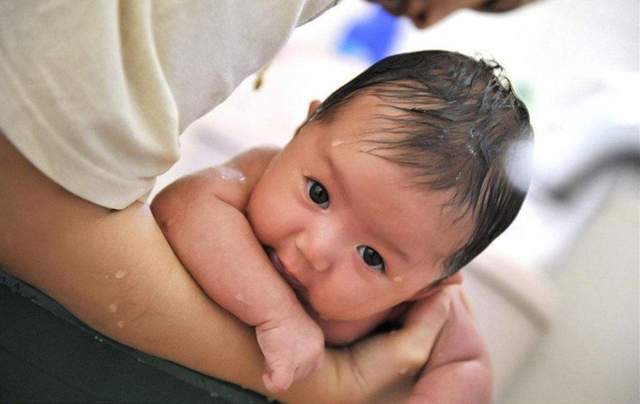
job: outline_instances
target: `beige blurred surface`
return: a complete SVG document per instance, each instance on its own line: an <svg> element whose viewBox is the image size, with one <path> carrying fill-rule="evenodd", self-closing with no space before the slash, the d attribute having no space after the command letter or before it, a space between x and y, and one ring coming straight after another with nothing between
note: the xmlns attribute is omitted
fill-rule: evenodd
<svg viewBox="0 0 640 404"><path fill-rule="evenodd" d="M506 404L609 404L640 404L639 342L640 188L637 175L623 178L596 217L579 238L564 262L558 263L553 280L558 292L553 323L549 333L541 340L539 345L525 361L500 402Z"/></svg>

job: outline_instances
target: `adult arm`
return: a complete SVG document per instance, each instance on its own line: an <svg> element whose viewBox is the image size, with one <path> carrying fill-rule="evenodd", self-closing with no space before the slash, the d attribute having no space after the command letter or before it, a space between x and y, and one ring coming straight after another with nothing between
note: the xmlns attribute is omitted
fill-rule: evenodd
<svg viewBox="0 0 640 404"><path fill-rule="evenodd" d="M208 168L179 179L162 190L152 202L151 209L170 245L182 263L209 297L248 325L256 327L256 338L265 357L266 369L263 376L265 385L270 391L286 390L293 381L303 378L321 365L324 354L324 340L322 331L306 312L291 289L277 272L252 230L245 214L251 191L278 150L257 148L242 153L223 166Z"/></svg>
<svg viewBox="0 0 640 404"><path fill-rule="evenodd" d="M39 172L0 134L0 261L11 274L39 288L62 304L87 324L108 336L142 351L168 359L209 375L243 385L267 395L261 380L262 359L252 330L210 301L180 264L157 226L148 206L136 203L121 211L112 211L88 202L69 193ZM284 393L275 395L281 401L312 403L317 402L374 402L407 397L415 375L429 357L438 330L446 319L438 310L423 310L398 332L368 339L347 350L329 350L323 367Z"/></svg>

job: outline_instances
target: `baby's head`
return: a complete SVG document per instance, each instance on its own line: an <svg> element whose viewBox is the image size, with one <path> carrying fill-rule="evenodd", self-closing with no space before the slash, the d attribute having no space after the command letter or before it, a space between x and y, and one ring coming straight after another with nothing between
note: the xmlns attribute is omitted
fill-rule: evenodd
<svg viewBox="0 0 640 404"><path fill-rule="evenodd" d="M507 150L512 143L529 138L532 134L527 111L495 64L444 51L427 51L393 56L377 63L335 92L322 103L311 103L308 118L285 149L274 160L254 190L248 209L248 217L259 240L268 247L275 265L302 299L321 317L334 320L358 320L380 313L402 302L420 297L439 281L453 274L483 250L513 221L525 196L508 182L504 170Z"/></svg>

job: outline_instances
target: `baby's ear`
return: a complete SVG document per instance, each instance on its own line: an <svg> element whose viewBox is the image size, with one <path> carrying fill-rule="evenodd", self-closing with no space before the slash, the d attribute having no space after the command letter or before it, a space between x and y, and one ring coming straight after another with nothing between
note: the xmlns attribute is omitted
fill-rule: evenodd
<svg viewBox="0 0 640 404"><path fill-rule="evenodd" d="M308 114L307 119L311 118L315 112L320 106L322 103L322 102L316 99L316 100L311 101L308 108Z"/></svg>
<svg viewBox="0 0 640 404"><path fill-rule="evenodd" d="M458 284L462 284L463 280L463 275L459 272L451 276L434 282L433 282L427 286L416 293L410 300L414 301L423 299L430 295L435 293L443 288L447 286Z"/></svg>

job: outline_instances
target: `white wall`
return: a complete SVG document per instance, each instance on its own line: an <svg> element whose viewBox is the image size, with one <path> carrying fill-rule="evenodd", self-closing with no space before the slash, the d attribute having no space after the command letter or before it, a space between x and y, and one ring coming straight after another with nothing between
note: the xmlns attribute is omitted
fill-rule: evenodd
<svg viewBox="0 0 640 404"><path fill-rule="evenodd" d="M549 332L515 378L515 382L500 402L506 404L640 404L639 337L639 314L640 227L639 212L640 190L637 175L624 179L616 188L596 217L587 227L565 259L557 263L562 269L553 280L558 290L555 320Z"/></svg>

